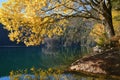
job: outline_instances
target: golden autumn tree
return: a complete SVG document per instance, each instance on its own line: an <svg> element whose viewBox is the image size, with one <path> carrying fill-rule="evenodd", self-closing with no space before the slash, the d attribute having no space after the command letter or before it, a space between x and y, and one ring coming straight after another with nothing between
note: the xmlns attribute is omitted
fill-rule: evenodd
<svg viewBox="0 0 120 80"><path fill-rule="evenodd" d="M102 45L109 42L109 40L107 37L104 26L101 22L101 24L99 23L97 24L95 24L90 34L94 39L95 41L96 42L101 45ZM118 36L119 36L120 32L120 7L119 3L120 5L120 0L111 0L112 2L112 7L113 5L112 12L112 16L113 24L116 35L117 36L115 36L112 38L110 40L114 39L113 38L115 39L116 37L116 41Z"/></svg>
<svg viewBox="0 0 120 80"><path fill-rule="evenodd" d="M67 18L76 17L82 17L84 18L97 20L98 22L103 21L104 21L104 25L108 36L108 38L110 38L115 35L114 29L113 28L111 10L112 6L111 5L111 0L9 0L5 3L3 3L3 7L0 10L0 22L5 26L4 28L8 30L10 32L9 34L10 40L20 42L20 41L25 43L28 46L33 45L37 45L44 41L44 37L49 36L47 37L51 37L54 35L60 35L64 32L67 21Z"/></svg>
<svg viewBox="0 0 120 80"><path fill-rule="evenodd" d="M120 11L114 10L112 10L113 23L116 34L118 34L119 36L120 32Z"/></svg>
<svg viewBox="0 0 120 80"><path fill-rule="evenodd" d="M93 28L90 33L90 35L98 45L102 46L103 45L108 41L105 30L104 25L99 23L100 24L95 24L93 27Z"/></svg>
<svg viewBox="0 0 120 80"><path fill-rule="evenodd" d="M51 37L55 35L61 35L65 29L66 28L62 26L65 26L67 22L65 19L58 20L59 16L60 15L54 16L48 16L50 15L46 12L42 11L42 9L46 9L44 8L49 7L47 3L47 0L9 0L8 2L4 3L3 4L2 8L0 10L0 22L5 26L3 27L9 31L9 35L8 35L11 41L17 41L17 43L22 42L24 42L27 46L38 45L42 42L44 41L44 37Z"/></svg>

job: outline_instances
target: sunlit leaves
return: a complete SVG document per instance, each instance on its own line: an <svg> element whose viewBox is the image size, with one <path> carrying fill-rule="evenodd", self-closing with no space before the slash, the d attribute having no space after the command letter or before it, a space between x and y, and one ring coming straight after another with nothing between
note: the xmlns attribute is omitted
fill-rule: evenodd
<svg viewBox="0 0 120 80"><path fill-rule="evenodd" d="M104 43L106 40L106 43L108 39L107 39L106 35L105 30L102 24L97 24L97 26L96 24L90 34L95 40L98 44ZM119 21L120 17L120 11L117 11L113 9L112 12L112 16L114 29L116 34L120 34L120 19Z"/></svg>
<svg viewBox="0 0 120 80"><path fill-rule="evenodd" d="M106 32L104 26L101 24L96 24L93 28L91 32L90 31L90 35L94 38L95 42L99 45L103 45L108 39L107 38Z"/></svg>
<svg viewBox="0 0 120 80"><path fill-rule="evenodd" d="M111 0L113 8L116 10L120 10L120 0Z"/></svg>
<svg viewBox="0 0 120 80"><path fill-rule="evenodd" d="M113 19L113 23L116 33L119 34L120 30L120 11L113 10L112 13Z"/></svg>
<svg viewBox="0 0 120 80"><path fill-rule="evenodd" d="M57 6L59 4L49 3L46 1L48 0L10 0L4 3L3 4L2 8L0 8L0 22L5 26L3 27L9 31L9 33L8 37L9 37L11 41L16 41L17 43L22 42L24 42L26 46L30 46L37 45L41 44L44 40L45 37L50 37L50 38L54 36L55 35L62 35L66 27L65 27L68 21L64 19L58 20L56 20L60 18L59 14L54 17L49 15L47 12L43 11L43 9L51 6L51 4L54 4L54 6Z"/></svg>
<svg viewBox="0 0 120 80"><path fill-rule="evenodd" d="M19 32L17 31L13 31L15 32L11 32L8 36L9 36L11 41L13 41L18 38L19 34Z"/></svg>

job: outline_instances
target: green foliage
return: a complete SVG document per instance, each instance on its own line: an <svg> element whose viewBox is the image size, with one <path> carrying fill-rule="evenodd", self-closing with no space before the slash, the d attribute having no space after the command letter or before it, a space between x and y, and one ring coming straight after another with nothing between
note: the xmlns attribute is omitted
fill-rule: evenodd
<svg viewBox="0 0 120 80"><path fill-rule="evenodd" d="M120 10L120 0L111 0L113 8L113 9Z"/></svg>

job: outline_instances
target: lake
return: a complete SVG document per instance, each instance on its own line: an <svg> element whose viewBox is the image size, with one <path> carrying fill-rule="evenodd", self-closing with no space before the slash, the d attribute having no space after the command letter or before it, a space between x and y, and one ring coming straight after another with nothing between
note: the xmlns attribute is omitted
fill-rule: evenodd
<svg viewBox="0 0 120 80"><path fill-rule="evenodd" d="M51 67L53 67L61 65L70 63L69 61L73 59L76 56L80 55L80 50L76 49L77 48L72 49L68 48L54 49L50 49L49 47L49 49L37 47L0 47L0 76L5 76L10 74L8 73L12 70L16 70L21 69L30 68L34 66L34 67L39 68L39 67L43 69Z"/></svg>
<svg viewBox="0 0 120 80"><path fill-rule="evenodd" d="M86 51L85 53L85 47L84 50L82 48L82 52L80 48L61 48L57 49L53 48L48 48L32 47L0 47L0 77L8 76L10 71L12 70L16 71L14 70L20 70L18 69L22 70L27 68L28 69L32 68L32 67L44 69L53 68L57 67L60 68L64 66L68 66L69 65L75 60L84 55L85 55ZM100 79L92 77L86 76L86 77L82 75L77 75L74 80L101 80L101 79L100 77ZM4 78L5 79L0 78L0 80L8 80ZM73 75L72 76L71 74L72 78L74 78ZM106 79L102 79L103 80L108 80ZM76 76L75 73L74 76Z"/></svg>

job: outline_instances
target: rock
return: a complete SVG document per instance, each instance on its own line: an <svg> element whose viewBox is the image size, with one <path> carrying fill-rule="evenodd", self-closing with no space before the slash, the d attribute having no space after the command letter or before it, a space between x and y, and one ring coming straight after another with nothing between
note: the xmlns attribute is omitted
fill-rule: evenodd
<svg viewBox="0 0 120 80"><path fill-rule="evenodd" d="M110 50L112 49L108 50L110 51L100 53L95 55L91 55L87 57L83 57L83 58L78 60L73 63L72 64L69 68L71 72L72 71L80 71L98 74L106 74L115 75L119 75L120 77L120 56L119 52L120 54L119 48L115 49Z"/></svg>
<svg viewBox="0 0 120 80"><path fill-rule="evenodd" d="M70 67L71 70L75 70L78 71L78 70L90 72L95 73L102 73L106 74L106 72L100 68L98 62L97 64L91 61L86 61L86 62L74 65Z"/></svg>
<svg viewBox="0 0 120 80"><path fill-rule="evenodd" d="M94 48L93 46L93 52L97 53L101 53L103 51L99 46L95 46Z"/></svg>

